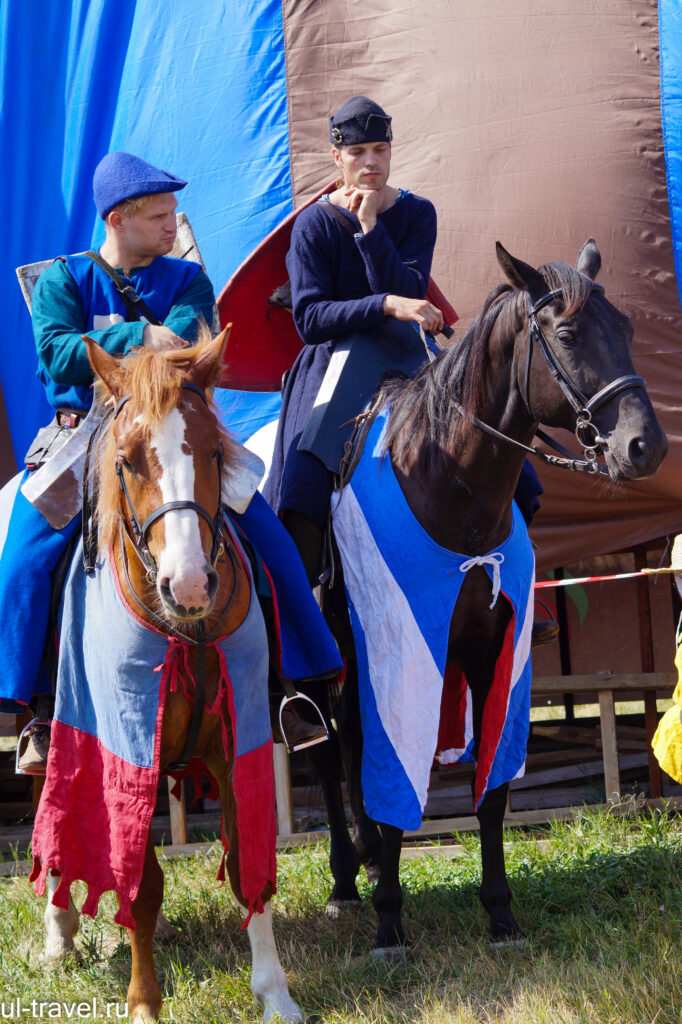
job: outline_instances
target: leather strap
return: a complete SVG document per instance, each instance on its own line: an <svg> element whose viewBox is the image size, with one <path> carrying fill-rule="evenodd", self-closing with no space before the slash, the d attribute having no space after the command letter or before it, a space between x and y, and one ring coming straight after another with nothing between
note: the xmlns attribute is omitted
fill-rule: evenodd
<svg viewBox="0 0 682 1024"><path fill-rule="evenodd" d="M162 323L149 309L130 283L123 278L98 252L90 250L84 253L108 275L113 282L125 305L128 315L128 321L139 321L144 317L151 325L158 325Z"/></svg>

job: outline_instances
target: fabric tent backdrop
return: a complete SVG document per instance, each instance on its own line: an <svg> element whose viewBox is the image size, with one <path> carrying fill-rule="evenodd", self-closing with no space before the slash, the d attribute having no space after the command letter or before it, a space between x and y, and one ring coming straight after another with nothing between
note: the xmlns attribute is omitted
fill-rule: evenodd
<svg viewBox="0 0 682 1024"><path fill-rule="evenodd" d="M361 91L377 99L393 115L395 136L392 181L433 199L440 217L434 276L467 326L501 276L494 257L495 239L530 264L574 258L585 239L594 235L604 258L601 279L611 300L630 316L635 326L634 356L671 443L669 456L653 480L612 489L597 481L550 470L540 472L546 492L534 532L542 565L564 564L682 529L682 366L678 355L682 323L675 265L682 274L682 12L676 0L500 0L430 0L417 6L409 0L250 0L215 0L206 6L183 0L108 3L104 0L10 0L2 7L0 152L6 183L1 202L8 253L1 279L7 328L0 356L0 373L14 449L19 458L48 412L38 387L29 321L14 276L14 266L102 242L89 187L95 163L110 149L127 149L190 180L180 202L191 221L216 292L275 225L330 180L332 169L327 153L326 118L347 96Z"/></svg>

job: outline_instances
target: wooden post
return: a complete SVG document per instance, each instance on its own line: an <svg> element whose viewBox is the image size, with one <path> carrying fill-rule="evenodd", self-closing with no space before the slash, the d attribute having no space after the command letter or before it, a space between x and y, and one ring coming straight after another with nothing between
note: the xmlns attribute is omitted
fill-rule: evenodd
<svg viewBox="0 0 682 1024"><path fill-rule="evenodd" d="M572 676L572 671L568 623L568 618L566 598L566 588L558 587L555 593L557 609L557 618L559 626L559 634L558 638L561 670L562 676ZM572 693L564 693L563 698L566 721L571 722L575 721L574 698ZM562 566L555 571L555 577L559 580L565 578L565 573Z"/></svg>
<svg viewBox="0 0 682 1024"><path fill-rule="evenodd" d="M649 580L645 577L637 579L637 594L641 667L642 672L650 673L654 671L653 639L649 585ZM651 745L658 722L658 716L656 704L656 691L644 693L645 713L645 725L647 740L648 763L651 798L660 798L662 794L661 771ZM647 567L647 554L645 545L639 545L633 549L636 571Z"/></svg>
<svg viewBox="0 0 682 1024"><path fill-rule="evenodd" d="M273 743L275 786L278 832L279 836L290 835L294 833L294 827L293 808L289 767L289 755L284 743Z"/></svg>
<svg viewBox="0 0 682 1024"><path fill-rule="evenodd" d="M169 775L167 779L168 787L171 835L173 845L183 845L187 843L187 828L185 799L184 780L180 781L181 794L179 799L173 795L172 790L175 784L175 780Z"/></svg>
<svg viewBox="0 0 682 1024"><path fill-rule="evenodd" d="M620 787L619 768L616 735L616 724L614 694L612 690L599 690L600 721L603 756L606 799L607 803L620 802Z"/></svg>

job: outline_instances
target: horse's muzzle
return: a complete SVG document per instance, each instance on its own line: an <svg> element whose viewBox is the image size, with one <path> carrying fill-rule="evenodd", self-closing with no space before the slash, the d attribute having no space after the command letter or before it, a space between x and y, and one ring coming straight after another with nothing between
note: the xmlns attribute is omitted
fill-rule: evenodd
<svg viewBox="0 0 682 1024"><path fill-rule="evenodd" d="M197 581L178 580L174 581L167 577L158 579L157 588L164 610L170 618L181 621L195 621L206 617L212 610L219 583L218 573L211 567L206 567L203 587L197 585Z"/></svg>

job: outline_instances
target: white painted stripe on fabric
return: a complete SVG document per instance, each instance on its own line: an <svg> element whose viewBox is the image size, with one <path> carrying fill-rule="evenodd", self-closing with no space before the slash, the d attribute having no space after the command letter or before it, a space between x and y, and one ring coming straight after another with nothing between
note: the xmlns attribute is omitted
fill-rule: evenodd
<svg viewBox="0 0 682 1024"><path fill-rule="evenodd" d="M365 636L369 663L369 673L379 715L387 735L423 809L426 803L429 775L437 745L443 678L415 621L407 600L397 584L377 547L351 485L344 487L340 502L335 494L333 501L333 525L342 560L345 582Z"/></svg>
<svg viewBox="0 0 682 1024"><path fill-rule="evenodd" d="M335 389L344 366L350 351L350 341L341 341L336 346L331 356L330 361L317 395L314 402L313 409L327 405Z"/></svg>
<svg viewBox="0 0 682 1024"><path fill-rule="evenodd" d="M532 629L534 614L535 595L534 591L535 577L535 571L534 566L530 583L524 621L518 640L515 646L510 686L510 694L520 679L531 652Z"/></svg>

